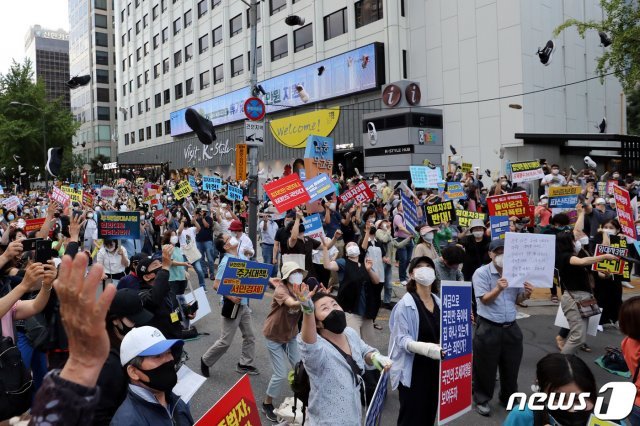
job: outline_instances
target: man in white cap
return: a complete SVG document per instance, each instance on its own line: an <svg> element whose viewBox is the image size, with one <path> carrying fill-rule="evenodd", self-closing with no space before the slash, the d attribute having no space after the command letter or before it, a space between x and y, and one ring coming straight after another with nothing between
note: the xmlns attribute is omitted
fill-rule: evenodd
<svg viewBox="0 0 640 426"><path fill-rule="evenodd" d="M613 210L607 208L607 203L605 199L600 197L595 200L595 209L588 203L586 203L585 210L590 226L589 235L591 244L595 244L594 241L595 237L598 233L598 230L604 223L617 217L617 213Z"/></svg>
<svg viewBox="0 0 640 426"><path fill-rule="evenodd" d="M120 357L121 365L125 368L130 383L127 396L113 418L111 424L120 426L148 424L174 426L192 426L194 422L187 404L171 391L177 383L177 376L174 357L171 351L174 346L183 346L183 341L176 339L166 339L158 329L148 326L144 326L133 329L125 335L120 348Z"/></svg>

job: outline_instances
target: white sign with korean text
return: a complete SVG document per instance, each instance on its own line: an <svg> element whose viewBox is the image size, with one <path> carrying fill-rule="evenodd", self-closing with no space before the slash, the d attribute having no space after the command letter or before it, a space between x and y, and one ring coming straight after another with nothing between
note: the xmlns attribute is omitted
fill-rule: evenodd
<svg viewBox="0 0 640 426"><path fill-rule="evenodd" d="M252 146L264 146L264 121L254 121L246 120L244 130L245 128L245 144Z"/></svg>
<svg viewBox="0 0 640 426"><path fill-rule="evenodd" d="M504 254L503 277L507 279L509 287L523 287L526 281L535 287L552 288L555 259L555 235L536 234L507 232L505 238Z"/></svg>

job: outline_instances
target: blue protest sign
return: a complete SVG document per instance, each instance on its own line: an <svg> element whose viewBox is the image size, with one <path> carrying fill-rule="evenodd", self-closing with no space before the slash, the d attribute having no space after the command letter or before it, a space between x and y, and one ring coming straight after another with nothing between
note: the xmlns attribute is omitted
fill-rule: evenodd
<svg viewBox="0 0 640 426"><path fill-rule="evenodd" d="M262 299L272 272L273 265L244 260L236 258L229 258L225 267L221 281L217 293L221 295L259 299Z"/></svg>
<svg viewBox="0 0 640 426"><path fill-rule="evenodd" d="M571 209L575 209L575 208L578 203L578 195L567 195L569 196L549 197L549 208Z"/></svg>
<svg viewBox="0 0 640 426"><path fill-rule="evenodd" d="M403 214L406 228L416 235L418 234L416 227L420 222L417 213L417 209L415 205L409 197L402 192L401 196L401 200L403 208Z"/></svg>
<svg viewBox="0 0 640 426"><path fill-rule="evenodd" d="M230 185L227 185L227 197L229 200L236 201L241 201L243 198L243 192L241 188L239 187L234 186Z"/></svg>
<svg viewBox="0 0 640 426"><path fill-rule="evenodd" d="M221 189L222 185L222 180L220 177L212 176L203 176L202 179L202 183L203 191L213 191Z"/></svg>
<svg viewBox="0 0 640 426"><path fill-rule="evenodd" d="M427 166L410 166L410 171L412 182L415 188L438 188L438 184L442 181L442 174L441 169L437 167L433 169Z"/></svg>
<svg viewBox="0 0 640 426"><path fill-rule="evenodd" d="M324 232L322 224L322 219L320 215L316 213L312 215L306 216L303 221L304 231L304 235L318 240L324 236Z"/></svg>
<svg viewBox="0 0 640 426"><path fill-rule="evenodd" d="M310 197L309 202L313 202L334 192L336 188L331 180L327 174L323 173L309 180L304 182L304 186L308 193Z"/></svg>
<svg viewBox="0 0 640 426"><path fill-rule="evenodd" d="M333 167L334 140L330 137L323 137L315 135L310 135L307 139L307 141L304 158L306 178L312 178L317 176L322 173L331 174ZM304 179L301 175L301 179L304 180Z"/></svg>
<svg viewBox="0 0 640 426"><path fill-rule="evenodd" d="M445 184L439 184L439 190L441 187L444 194L444 201L459 199L463 199L463 200L467 198L466 194L462 185L460 182L449 182Z"/></svg>
<svg viewBox="0 0 640 426"><path fill-rule="evenodd" d="M373 396L366 414L365 426L375 426L379 425L387 393L389 372L383 371L377 385Z"/></svg>
<svg viewBox="0 0 640 426"><path fill-rule="evenodd" d="M510 225L508 216L491 216L490 220L491 240L504 238L504 236L509 230L509 225Z"/></svg>
<svg viewBox="0 0 640 426"><path fill-rule="evenodd" d="M197 186L196 181L194 176L189 176L188 180L190 185L195 193L198 189Z"/></svg>
<svg viewBox="0 0 640 426"><path fill-rule="evenodd" d="M105 211L99 213L97 225L98 225L98 238L102 239L106 238L111 239L140 239L140 216L139 211L131 212Z"/></svg>

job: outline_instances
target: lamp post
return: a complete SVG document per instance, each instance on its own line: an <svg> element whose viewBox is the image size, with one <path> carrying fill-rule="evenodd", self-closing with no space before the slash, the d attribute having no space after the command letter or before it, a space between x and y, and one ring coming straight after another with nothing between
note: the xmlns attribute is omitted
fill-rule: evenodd
<svg viewBox="0 0 640 426"><path fill-rule="evenodd" d="M47 159L47 146L46 135L45 116L44 111L40 108L28 103L24 103L15 101L9 103L10 106L19 107L27 107L37 110L41 115L42 130L43 144L43 170L45 181L45 189L48 193L48 179L46 167Z"/></svg>

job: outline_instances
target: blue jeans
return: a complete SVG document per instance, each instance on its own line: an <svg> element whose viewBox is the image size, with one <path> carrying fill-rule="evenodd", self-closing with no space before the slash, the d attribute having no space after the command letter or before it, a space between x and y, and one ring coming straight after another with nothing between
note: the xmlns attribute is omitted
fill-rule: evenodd
<svg viewBox="0 0 640 426"><path fill-rule="evenodd" d="M409 243L404 247L398 248L396 253L396 257L399 263L399 281L407 281L407 270L411 257L413 249L413 242L409 240ZM396 238L396 240L402 241L402 238Z"/></svg>
<svg viewBox="0 0 640 426"><path fill-rule="evenodd" d="M33 375L33 384L34 382L33 395L34 395L40 387L47 372L47 359L44 353L32 347L25 334L21 332L17 332L17 346L21 354L25 366L31 370Z"/></svg>
<svg viewBox="0 0 640 426"><path fill-rule="evenodd" d="M195 270L198 277L199 285L206 290L205 280L203 271L202 266L203 259L202 258L192 264L193 265Z"/></svg>
<svg viewBox="0 0 640 426"><path fill-rule="evenodd" d="M263 263L270 264L272 264L273 256L273 252L274 246L263 243L261 244L262 251ZM277 269L278 268L274 266L273 271L272 269L271 277L276 277Z"/></svg>
<svg viewBox="0 0 640 426"><path fill-rule="evenodd" d="M215 276L215 271L214 262L217 256L216 250L213 241L206 241L202 242L196 242L196 246L202 255L201 261L203 262L205 269L208 265L209 276L212 280ZM206 256L206 262L204 261Z"/></svg>
<svg viewBox="0 0 640 426"><path fill-rule="evenodd" d="M383 303L390 303L392 295L392 265L384 263L384 290Z"/></svg>
<svg viewBox="0 0 640 426"><path fill-rule="evenodd" d="M280 396L283 387L288 384L288 374L290 369L287 363L287 358L292 368L300 360L300 356L295 336L287 344L278 343L265 338L273 369L273 373L267 388L266 393L269 397L274 398Z"/></svg>

